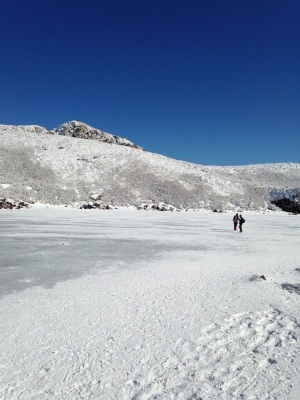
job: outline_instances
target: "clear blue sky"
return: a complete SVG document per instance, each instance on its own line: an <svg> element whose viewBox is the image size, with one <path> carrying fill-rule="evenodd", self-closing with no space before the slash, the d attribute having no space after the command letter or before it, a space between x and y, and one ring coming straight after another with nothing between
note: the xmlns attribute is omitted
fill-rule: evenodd
<svg viewBox="0 0 300 400"><path fill-rule="evenodd" d="M50 129L75 118L100 129L129 139L150 151L174 158L202 164L221 165L234 165L276 162L300 162L300 0L71 0L0 0L0 124L38 124Z"/></svg>

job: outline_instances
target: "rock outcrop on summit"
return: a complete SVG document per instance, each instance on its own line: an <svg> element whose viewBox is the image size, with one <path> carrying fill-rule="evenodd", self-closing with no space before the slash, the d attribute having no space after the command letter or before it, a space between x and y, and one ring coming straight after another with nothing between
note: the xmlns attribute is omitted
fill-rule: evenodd
<svg viewBox="0 0 300 400"><path fill-rule="evenodd" d="M53 133L65 136L70 136L78 138L90 139L113 144L117 144L143 150L143 148L135 144L127 139L114 135L108 133L92 127L84 123L77 120L74 120L69 122L61 124L60 126L52 130Z"/></svg>
<svg viewBox="0 0 300 400"><path fill-rule="evenodd" d="M78 206L80 202L89 201L91 193L101 193L103 203L115 206L131 206L142 207L146 204L156 204L163 203L181 209L238 210L256 210L277 209L271 201L292 196L295 200L299 196L300 180L300 164L293 163L249 165L245 166L205 166L172 159L164 156L145 151L139 146L126 139L103 132L78 121L70 121L51 131L45 128L34 125L28 126L14 126L0 125L0 198L11 199L15 201L35 202Z"/></svg>

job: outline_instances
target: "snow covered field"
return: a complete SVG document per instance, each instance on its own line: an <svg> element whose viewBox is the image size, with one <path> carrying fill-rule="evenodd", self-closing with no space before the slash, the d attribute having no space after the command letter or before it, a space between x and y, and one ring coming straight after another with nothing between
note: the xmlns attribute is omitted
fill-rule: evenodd
<svg viewBox="0 0 300 400"><path fill-rule="evenodd" d="M300 217L281 213L243 213L246 220L243 233L233 232L232 213L191 212L167 213L126 210L113 211L32 208L27 210L0 210L0 312L0 398L5 400L52 399L180 400L203 399L284 399L295 400L300 398ZM258 279L259 275L265 275L266 280Z"/></svg>

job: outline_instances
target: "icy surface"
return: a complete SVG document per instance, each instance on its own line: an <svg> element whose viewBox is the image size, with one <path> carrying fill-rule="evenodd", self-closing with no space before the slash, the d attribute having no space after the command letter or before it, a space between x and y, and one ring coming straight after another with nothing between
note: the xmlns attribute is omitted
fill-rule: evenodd
<svg viewBox="0 0 300 400"><path fill-rule="evenodd" d="M106 399L124 400L251 399L299 399L300 363L300 264L299 259L300 217L281 213L243 213L246 220L243 233L233 231L231 213L166 213L122 210L114 211L62 209L0 210L1 269L0 304L0 398L5 400L40 399ZM263 274L267 280L252 279Z"/></svg>

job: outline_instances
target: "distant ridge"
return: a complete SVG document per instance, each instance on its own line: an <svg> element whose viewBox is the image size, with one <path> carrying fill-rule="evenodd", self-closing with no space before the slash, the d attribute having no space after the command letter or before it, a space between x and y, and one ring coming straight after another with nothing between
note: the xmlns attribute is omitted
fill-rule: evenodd
<svg viewBox="0 0 300 400"><path fill-rule="evenodd" d="M17 201L35 202L78 206L80 202L89 201L91 194L101 194L102 201L113 206L134 206L138 207L148 204L164 203L180 209L233 210L277 210L272 200L289 197L299 199L300 177L300 164L294 163L263 164L240 166L207 166L176 160L146 151L129 140L103 132L79 121L70 121L51 131L37 125L23 126L0 125L0 197ZM95 140L82 140L85 138Z"/></svg>
<svg viewBox="0 0 300 400"><path fill-rule="evenodd" d="M73 137L78 138L96 140L102 142L130 147L137 149L144 150L145 149L129 140L125 138L102 131L87 124L83 122L76 120L71 120L73 121L66 122L51 130L45 128L37 125L0 125L0 131L5 132L24 132L43 133L50 134Z"/></svg>

